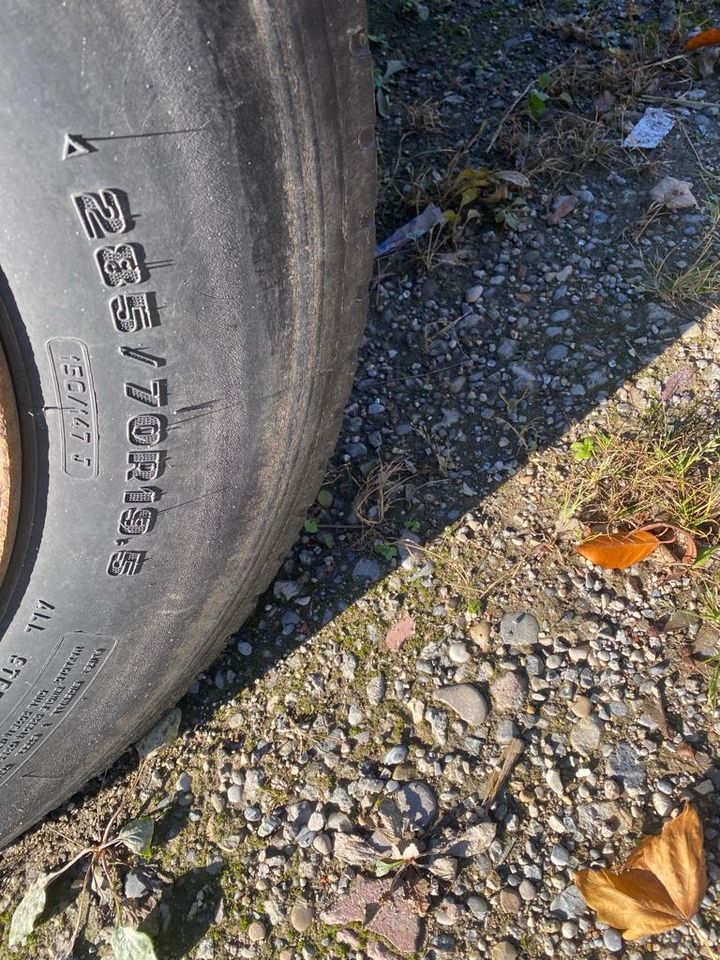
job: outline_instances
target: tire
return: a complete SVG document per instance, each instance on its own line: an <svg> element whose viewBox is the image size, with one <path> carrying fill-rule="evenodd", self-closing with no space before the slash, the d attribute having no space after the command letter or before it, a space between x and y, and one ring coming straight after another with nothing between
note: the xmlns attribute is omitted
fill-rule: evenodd
<svg viewBox="0 0 720 960"><path fill-rule="evenodd" d="M163 8L135 0L77 0L65 6L43 0L9 0L3 5L0 68L1 300L0 334L8 359L18 407L22 444L22 492L17 536L0 597L0 843L7 843L104 769L167 709L219 652L225 638L247 615L285 556L321 481L351 382L366 306L375 193L372 89L363 0L174 0Z"/></svg>

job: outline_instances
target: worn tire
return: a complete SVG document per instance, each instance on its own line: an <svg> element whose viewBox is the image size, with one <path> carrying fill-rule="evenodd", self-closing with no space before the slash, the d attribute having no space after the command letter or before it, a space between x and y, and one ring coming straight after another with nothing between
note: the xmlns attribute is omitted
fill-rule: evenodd
<svg viewBox="0 0 720 960"><path fill-rule="evenodd" d="M0 639L0 841L5 844L105 768L183 692L248 612L282 560L319 485L349 389L365 313L374 202L373 106L363 0L176 0L162 8L135 0L76 0L64 6L44 0L9 0L3 5L0 41L0 171L2 299L0 334L10 366L20 418L23 480L18 532L2 591Z"/></svg>

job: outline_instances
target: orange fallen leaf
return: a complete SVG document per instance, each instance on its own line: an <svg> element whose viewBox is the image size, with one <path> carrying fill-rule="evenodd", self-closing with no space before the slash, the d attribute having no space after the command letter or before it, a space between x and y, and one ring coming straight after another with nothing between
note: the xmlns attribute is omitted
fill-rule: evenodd
<svg viewBox="0 0 720 960"><path fill-rule="evenodd" d="M625 534L613 534L597 535L586 540L576 546L575 550L593 563L604 568L613 569L626 569L647 558L661 545L662 541L650 531L641 529Z"/></svg>
<svg viewBox="0 0 720 960"><path fill-rule="evenodd" d="M607 869L576 871L574 878L580 892L601 920L622 931L625 939L631 940L672 929L692 919L697 912L705 894L707 882L702 823L695 808L687 803L682 813L664 825L660 836L645 837L618 871Z"/></svg>
<svg viewBox="0 0 720 960"><path fill-rule="evenodd" d="M694 36L687 41L683 50L690 51L702 48L708 46L720 44L720 29L716 28L710 28Z"/></svg>
<svg viewBox="0 0 720 960"><path fill-rule="evenodd" d="M415 629L415 622L412 617L408 616L394 623L388 631L385 638L385 643L388 648L393 651L398 651L405 641L414 635Z"/></svg>

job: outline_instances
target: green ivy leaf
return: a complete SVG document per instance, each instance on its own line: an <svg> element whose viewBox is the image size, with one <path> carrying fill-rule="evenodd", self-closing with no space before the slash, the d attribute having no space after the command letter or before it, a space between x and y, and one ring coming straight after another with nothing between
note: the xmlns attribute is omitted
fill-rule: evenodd
<svg viewBox="0 0 720 960"><path fill-rule="evenodd" d="M117 837L124 845L134 853L145 858L150 857L152 852L151 848L155 824L151 817L141 817L127 822L119 833Z"/></svg>
<svg viewBox="0 0 720 960"><path fill-rule="evenodd" d="M317 500L319 505L324 508L328 508L332 505L333 501L333 496L331 492L326 489L322 489L318 494Z"/></svg>
<svg viewBox="0 0 720 960"><path fill-rule="evenodd" d="M537 82L537 86L539 90L543 91L548 89L552 82L552 78L549 72L543 72L538 78Z"/></svg>
<svg viewBox="0 0 720 960"><path fill-rule="evenodd" d="M128 927L115 927L111 932L109 940L114 960L157 960L152 941L147 935Z"/></svg>
<svg viewBox="0 0 720 960"><path fill-rule="evenodd" d="M306 533L312 534L316 534L319 529L319 524L317 519L313 518L308 518L304 524L304 529Z"/></svg>

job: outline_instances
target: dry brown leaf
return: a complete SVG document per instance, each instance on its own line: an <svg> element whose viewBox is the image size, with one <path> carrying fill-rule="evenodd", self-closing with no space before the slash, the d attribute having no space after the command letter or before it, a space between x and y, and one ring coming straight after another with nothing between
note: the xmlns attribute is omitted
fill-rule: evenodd
<svg viewBox="0 0 720 960"><path fill-rule="evenodd" d="M720 44L720 29L716 28L710 28L694 36L687 41L684 48L686 51L690 51L702 48L708 46Z"/></svg>
<svg viewBox="0 0 720 960"><path fill-rule="evenodd" d="M577 545L574 549L591 562L604 568L611 569L626 569L647 558L661 545L662 541L656 536L647 530L638 530L625 534L610 534L594 536Z"/></svg>
<svg viewBox="0 0 720 960"><path fill-rule="evenodd" d="M577 197L573 195L565 195L557 198L553 207L553 211L546 216L547 225L556 225L566 216L573 211L579 202Z"/></svg>
<svg viewBox="0 0 720 960"><path fill-rule="evenodd" d="M707 883L702 824L696 809L687 803L684 811L675 819L665 824L659 837L646 837L617 872L607 869L577 871L573 877L582 895L601 920L622 931L625 939L631 940L672 929L690 920L697 912L704 896Z"/></svg>

